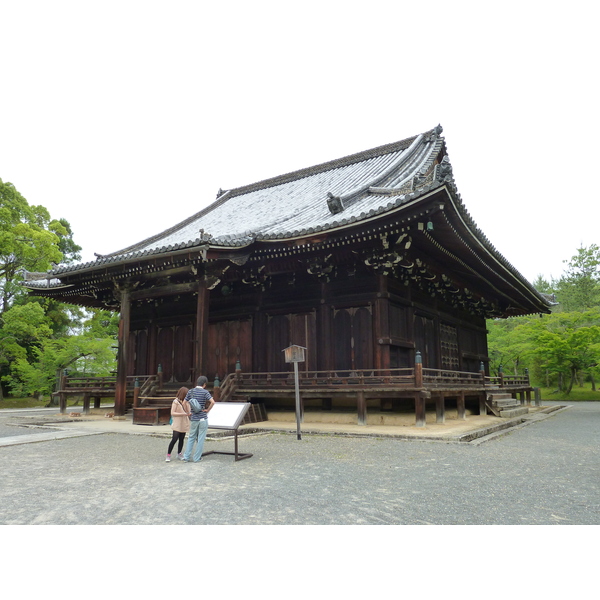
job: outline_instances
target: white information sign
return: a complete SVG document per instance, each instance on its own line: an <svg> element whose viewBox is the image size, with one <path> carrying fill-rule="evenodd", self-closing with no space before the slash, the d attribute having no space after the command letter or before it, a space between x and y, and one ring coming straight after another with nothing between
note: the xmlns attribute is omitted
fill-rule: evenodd
<svg viewBox="0 0 600 600"><path fill-rule="evenodd" d="M242 421L250 406L250 403L220 402L216 402L208 414L208 428L223 429L236 429L241 425Z"/></svg>

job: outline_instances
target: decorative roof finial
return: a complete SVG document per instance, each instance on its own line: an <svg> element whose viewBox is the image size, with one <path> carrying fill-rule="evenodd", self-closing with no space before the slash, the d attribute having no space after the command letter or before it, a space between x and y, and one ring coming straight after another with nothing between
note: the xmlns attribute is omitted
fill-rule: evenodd
<svg viewBox="0 0 600 600"><path fill-rule="evenodd" d="M334 196L330 191L327 194L328 199L327 200L327 204L330 212L334 215L339 213L343 211L344 207L341 198L338 196Z"/></svg>
<svg viewBox="0 0 600 600"><path fill-rule="evenodd" d="M445 155L442 160L438 167L438 179L449 182L453 179L453 172L448 155Z"/></svg>

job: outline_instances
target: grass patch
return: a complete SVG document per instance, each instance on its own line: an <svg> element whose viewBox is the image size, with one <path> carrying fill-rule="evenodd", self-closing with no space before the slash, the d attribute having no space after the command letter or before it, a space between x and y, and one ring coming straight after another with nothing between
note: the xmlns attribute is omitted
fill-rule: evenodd
<svg viewBox="0 0 600 600"><path fill-rule="evenodd" d="M540 390L542 400L546 400L567 401L571 402L580 401L600 401L600 390L596 391L592 391L590 383L583 386L585 387L574 386L569 395L561 392L557 392L555 388L547 388L541 387Z"/></svg>
<svg viewBox="0 0 600 600"><path fill-rule="evenodd" d="M3 400L0 400L0 409L34 408L45 407L50 403L50 397L45 397L41 400L32 397L22 398L5 397Z"/></svg>
<svg viewBox="0 0 600 600"><path fill-rule="evenodd" d="M41 400L31 397L20 398L14 397L6 397L2 400L0 400L0 409L17 409L30 408L59 407L58 399L55 404L51 404L51 398L48 396L44 396ZM72 396L68 398L67 407L83 408L83 397ZM112 406L115 402L105 399L101 402L101 406ZM93 406L92 402L89 406Z"/></svg>

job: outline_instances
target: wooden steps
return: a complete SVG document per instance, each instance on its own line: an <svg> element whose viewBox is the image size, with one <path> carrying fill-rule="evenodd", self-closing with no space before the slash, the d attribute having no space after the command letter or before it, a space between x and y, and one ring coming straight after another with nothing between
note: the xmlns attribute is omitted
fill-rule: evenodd
<svg viewBox="0 0 600 600"><path fill-rule="evenodd" d="M528 414L529 410L528 407L521 405L520 401L512 397L511 393L495 391L487 395L486 404L487 408L496 416L503 418L513 418L524 414Z"/></svg>
<svg viewBox="0 0 600 600"><path fill-rule="evenodd" d="M143 405L133 408L133 424L148 425L168 425L171 417L171 407L174 395L168 396L161 396L145 397L141 398Z"/></svg>

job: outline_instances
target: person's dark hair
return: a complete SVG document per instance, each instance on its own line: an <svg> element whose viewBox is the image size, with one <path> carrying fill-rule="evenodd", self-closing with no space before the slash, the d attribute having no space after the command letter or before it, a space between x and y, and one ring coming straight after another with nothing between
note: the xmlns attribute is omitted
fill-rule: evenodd
<svg viewBox="0 0 600 600"><path fill-rule="evenodd" d="M176 395L176 398L180 400L184 400L189 390L185 387L181 387L178 391Z"/></svg>
<svg viewBox="0 0 600 600"><path fill-rule="evenodd" d="M208 380L206 376L199 376L197 380L197 386L203 387L206 383L207 385Z"/></svg>

